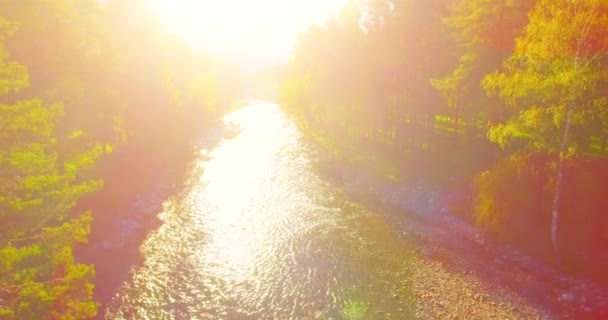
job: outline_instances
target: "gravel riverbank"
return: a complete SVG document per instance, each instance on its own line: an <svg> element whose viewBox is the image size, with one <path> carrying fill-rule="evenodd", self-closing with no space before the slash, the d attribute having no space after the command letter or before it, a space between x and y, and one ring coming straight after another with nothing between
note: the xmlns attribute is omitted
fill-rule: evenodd
<svg viewBox="0 0 608 320"><path fill-rule="evenodd" d="M397 183L368 174L360 168L329 162L320 164L320 172L338 184L352 199L366 199L369 206L384 211L403 238L416 244L412 249L415 259L409 263L411 271L404 281L412 283L416 297L416 317L420 319L608 319L608 288L561 273L547 265L511 247L497 244L485 238L481 231L448 211L440 189L421 180Z"/></svg>

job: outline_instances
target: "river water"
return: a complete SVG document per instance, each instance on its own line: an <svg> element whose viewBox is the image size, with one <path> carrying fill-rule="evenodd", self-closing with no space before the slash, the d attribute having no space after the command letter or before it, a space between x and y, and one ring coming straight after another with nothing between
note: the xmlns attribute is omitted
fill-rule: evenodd
<svg viewBox="0 0 608 320"><path fill-rule="evenodd" d="M105 311L106 319L409 319L412 313L411 293L405 279L408 272L408 244L399 238L395 229L382 215L354 202L318 175L313 165L315 157L295 125L285 116L277 105L265 103L253 103L223 118L228 133L219 145L201 150L199 159L191 172L190 181L180 194L167 200L160 216L164 225L149 235L141 249L145 261L133 271L132 277L119 291Z"/></svg>

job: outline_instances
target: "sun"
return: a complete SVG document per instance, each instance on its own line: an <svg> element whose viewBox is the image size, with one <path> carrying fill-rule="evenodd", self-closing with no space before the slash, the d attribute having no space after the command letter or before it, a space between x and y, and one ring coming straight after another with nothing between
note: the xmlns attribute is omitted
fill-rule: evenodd
<svg viewBox="0 0 608 320"><path fill-rule="evenodd" d="M274 52L287 50L294 44L298 34L310 26L324 21L339 11L347 0L147 0L148 7L160 17L167 27L197 47L203 47L212 52L223 55L236 57L254 54L258 51Z"/></svg>

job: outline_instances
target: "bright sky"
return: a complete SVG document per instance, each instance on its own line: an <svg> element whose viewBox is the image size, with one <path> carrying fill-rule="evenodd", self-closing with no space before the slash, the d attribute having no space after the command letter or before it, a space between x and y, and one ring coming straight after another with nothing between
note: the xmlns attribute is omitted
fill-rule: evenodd
<svg viewBox="0 0 608 320"><path fill-rule="evenodd" d="M267 63L277 59L285 59L289 54L295 43L298 34L307 29L310 25L321 22L337 12L346 0L147 0L149 7L160 16L168 28L186 39L195 46L205 48L214 53L233 58L242 63Z"/></svg>

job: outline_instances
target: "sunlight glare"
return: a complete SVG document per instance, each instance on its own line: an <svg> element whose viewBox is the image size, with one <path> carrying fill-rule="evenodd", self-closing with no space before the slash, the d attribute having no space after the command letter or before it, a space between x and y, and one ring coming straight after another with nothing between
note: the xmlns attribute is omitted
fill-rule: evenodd
<svg viewBox="0 0 608 320"><path fill-rule="evenodd" d="M255 54L254 50L260 50L277 54L286 54L294 44L298 34L314 24L320 23L335 14L344 4L346 0L147 0L148 7L158 15L168 28L188 41L194 46L204 48L214 53L229 57L243 57L247 55Z"/></svg>

